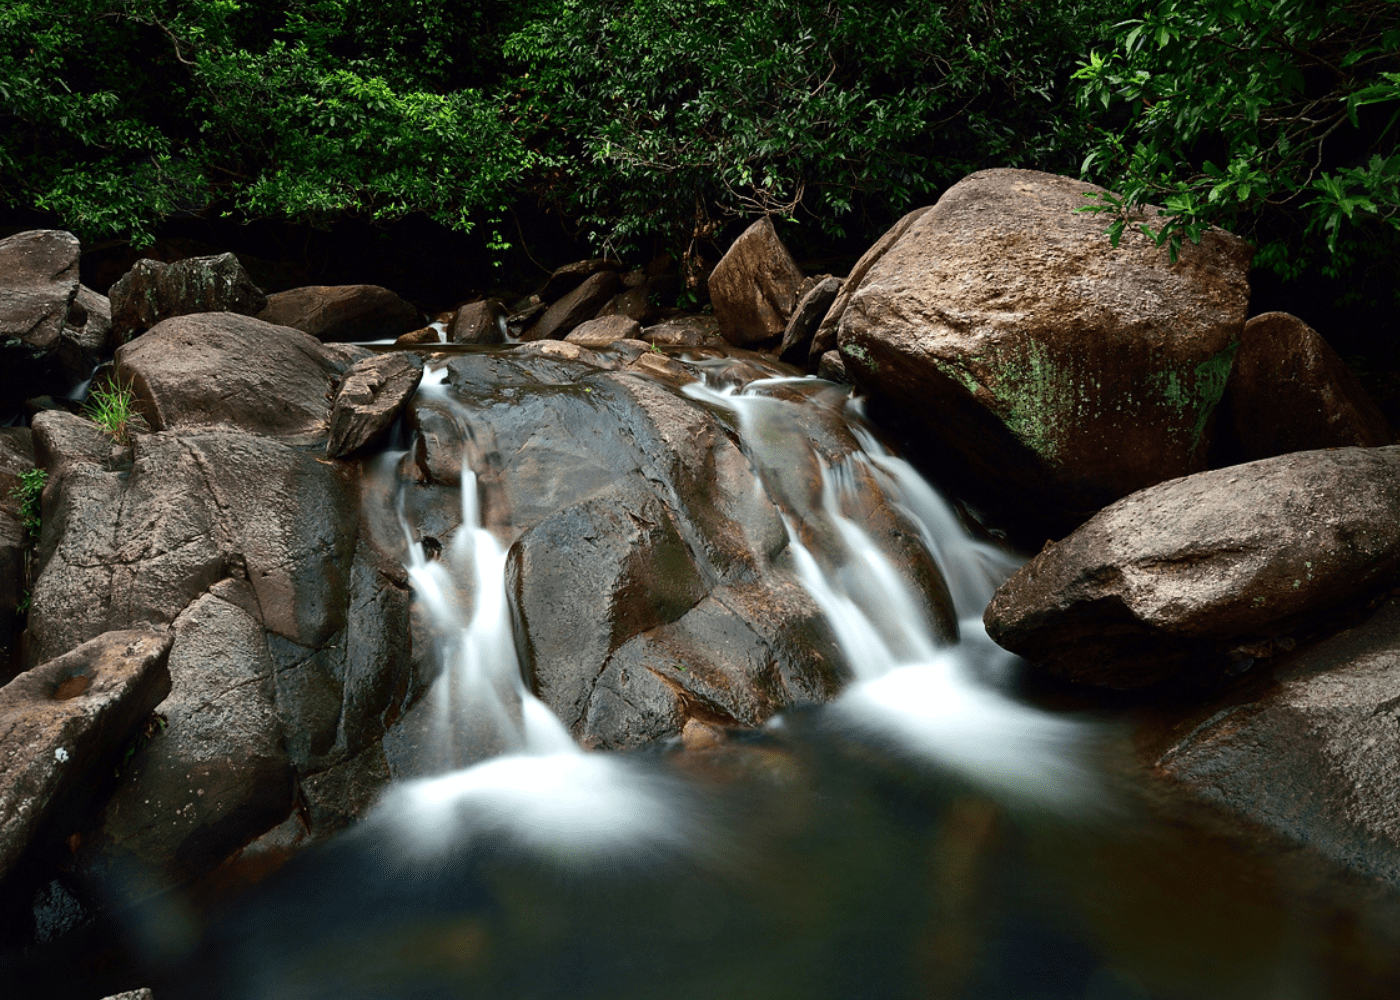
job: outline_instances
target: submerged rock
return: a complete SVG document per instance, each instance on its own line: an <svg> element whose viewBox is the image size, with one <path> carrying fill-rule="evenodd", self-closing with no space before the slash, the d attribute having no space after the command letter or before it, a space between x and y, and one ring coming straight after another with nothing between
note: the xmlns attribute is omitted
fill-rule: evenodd
<svg viewBox="0 0 1400 1000"><path fill-rule="evenodd" d="M1250 249L1243 240L1214 229L1171 261L1167 250L1130 226L1116 249L1109 244L1101 217L1079 211L1101 189L1075 180L1023 170L981 170L958 183L890 245L855 286L839 318L839 345L849 375L967 478L981 501L1015 512L1053 534L1068 530L1104 505L1144 487L1206 468L1212 415L1223 391L1246 316Z"/></svg>
<svg viewBox="0 0 1400 1000"><path fill-rule="evenodd" d="M1143 490L1109 506L1064 540L1049 545L998 589L983 618L993 640L1057 676L1080 682L1128 688L1150 684L1185 670L1218 675L1247 663L1261 647L1310 628L1321 615L1367 599L1397 576L1400 560L1400 447L1302 452L1177 479Z"/></svg>
<svg viewBox="0 0 1400 1000"><path fill-rule="evenodd" d="M766 216L750 226L731 246L709 277L709 292L720 334L730 344L741 347L781 337L801 295L804 276L779 238L770 219Z"/></svg>

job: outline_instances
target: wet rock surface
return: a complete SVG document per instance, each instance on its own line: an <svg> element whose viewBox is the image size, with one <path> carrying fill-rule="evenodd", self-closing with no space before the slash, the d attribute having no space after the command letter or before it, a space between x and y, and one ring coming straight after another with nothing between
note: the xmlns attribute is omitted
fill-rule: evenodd
<svg viewBox="0 0 1400 1000"><path fill-rule="evenodd" d="M601 309L620 287L620 279L614 270L608 269L591 274L567 294L549 306L531 326L520 334L520 339L526 341L553 339L562 339L576 327L585 321L596 317Z"/></svg>
<svg viewBox="0 0 1400 1000"><path fill-rule="evenodd" d="M1302 452L1178 479L1146 489L1110 506L1064 540L1051 544L999 588L984 617L991 638L1055 675L1074 681L1127 688L1147 685L1183 671L1217 676L1242 666L1276 639L1290 640L1328 612L1365 600L1393 579L1400 568L1400 447Z"/></svg>
<svg viewBox="0 0 1400 1000"><path fill-rule="evenodd" d="M1098 216L1077 211L1098 189L1078 181L1030 171L999 169L974 173L950 189L933 208L913 221L856 283L840 316L838 336L842 357L853 380L906 420L989 498L1036 497L1030 516L1052 534L1066 531L1106 504L1144 487L1206 468L1213 412L1223 392L1246 316L1251 249L1243 240L1214 229L1172 263L1167 250L1130 227L1117 248L1111 247Z"/></svg>
<svg viewBox="0 0 1400 1000"><path fill-rule="evenodd" d="M302 286L268 296L266 307L256 314L263 322L294 328L325 342L353 342L392 339L420 327L423 320L419 309L388 289L377 285Z"/></svg>

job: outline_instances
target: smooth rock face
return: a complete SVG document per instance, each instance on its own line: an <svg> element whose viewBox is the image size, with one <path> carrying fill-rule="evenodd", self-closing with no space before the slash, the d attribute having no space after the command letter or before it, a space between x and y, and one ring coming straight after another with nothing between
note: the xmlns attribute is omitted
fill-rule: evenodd
<svg viewBox="0 0 1400 1000"><path fill-rule="evenodd" d="M411 354L397 352L370 357L357 363L345 374L332 405L327 455L332 458L345 457L382 439L415 391L423 375L422 360Z"/></svg>
<svg viewBox="0 0 1400 1000"><path fill-rule="evenodd" d="M64 655L25 672L0 690L0 830L0 882L6 878L46 823L61 813L65 821L72 822L75 798L81 799L100 773L114 765L119 749L171 689L166 662L172 639L165 630L131 629L104 634Z"/></svg>
<svg viewBox="0 0 1400 1000"><path fill-rule="evenodd" d="M1030 171L1000 169L976 172L954 186L879 257L852 293L839 321L838 344L852 379L947 454L988 498L1021 508L1055 532L1066 530L1109 502L1152 484L1205 469L1214 410L1223 392L1247 312L1250 247L1220 230L1206 233L1201 244L1183 247L1178 262L1131 227L1116 249L1109 244L1101 217L1077 211L1098 188L1078 181Z"/></svg>
<svg viewBox="0 0 1400 1000"><path fill-rule="evenodd" d="M1252 689L1212 705L1174 735L1156 763L1157 770L1184 784L1203 797L1319 851L1342 864L1368 875L1400 883L1400 605L1393 598L1365 623L1279 662L1272 672L1272 682L1262 693Z"/></svg>
<svg viewBox="0 0 1400 1000"><path fill-rule="evenodd" d="M808 355L808 367L816 365L823 354L837 349L839 324L852 295L862 284L869 271L915 222L930 210L931 206L925 206L910 212L900 219L861 256L843 283L841 288L814 332Z"/></svg>
<svg viewBox="0 0 1400 1000"><path fill-rule="evenodd" d="M1274 312L1254 317L1247 321L1221 406L1216 463L1250 461L1298 451L1347 446L1375 447L1392 443L1393 437L1388 423L1362 386L1333 350L1309 325L1288 313Z"/></svg>
<svg viewBox="0 0 1400 1000"><path fill-rule="evenodd" d="M770 219L766 216L753 224L737 239L715 268L709 279L709 294L722 337L730 344L740 347L781 337L800 297L804 277L778 236Z"/></svg>
<svg viewBox="0 0 1400 1000"><path fill-rule="evenodd" d="M1150 684L1183 670L1219 673L1241 664L1274 640L1287 640L1322 614L1363 599L1395 578L1400 558L1400 447L1302 452L1182 478L1141 491L1110 506L1061 542L1051 544L1000 587L983 617L992 638L1002 646L1069 680L1126 688Z"/></svg>
<svg viewBox="0 0 1400 1000"><path fill-rule="evenodd" d="M522 340L529 341L548 339L562 339L581 323L596 316L601 308L620 287L620 279L614 270L602 270L588 277L572 291L549 307L537 321L520 335Z"/></svg>
<svg viewBox="0 0 1400 1000"><path fill-rule="evenodd" d="M137 340L122 346L116 353L117 378L134 390L137 407L154 431L232 425L255 433L316 435L325 432L331 379L349 367L344 358L305 333L244 316L222 313L179 317L162 323Z"/></svg>
<svg viewBox="0 0 1400 1000"><path fill-rule="evenodd" d="M737 432L711 410L672 388L696 380L693 368L649 351L637 358L657 365L653 377L518 352L455 358L449 365L451 392L470 409L470 436L446 403L419 397L412 406L421 441L413 460L421 487L408 493L406 516L421 532L444 543L459 524L462 455L477 475L484 522L513 543L508 557L508 585L518 617L521 653L532 686L578 737L590 745L623 748L677 735L689 719L726 725L757 725L788 704L829 699L841 685L840 657L823 616L805 591L792 582L781 510L809 502L821 486L817 460L788 463L771 483L763 479L736 442ZM876 535L918 537L896 511L873 506L857 515ZM829 430L812 429L824 453L839 455L857 447L835 408ZM929 612L946 637L955 629L947 607Z"/></svg>
<svg viewBox="0 0 1400 1000"><path fill-rule="evenodd" d="M78 291L79 242L73 235L62 231L40 230L17 234L0 241L0 350L0 358L44 357L56 348L71 304Z"/></svg>
<svg viewBox="0 0 1400 1000"><path fill-rule="evenodd" d="M109 289L114 334L124 342L168 318L210 312L228 312L251 316L258 314L267 306L268 298L250 279L235 255L226 253L220 255L189 258L168 264L144 258Z"/></svg>
<svg viewBox="0 0 1400 1000"><path fill-rule="evenodd" d="M498 299L486 299L464 305L455 313L447 331L447 340L452 343L475 344L496 344L505 342L506 308Z"/></svg>
<svg viewBox="0 0 1400 1000"><path fill-rule="evenodd" d="M267 306L257 313L258 318L270 324L294 328L325 342L356 342L396 338L421 326L422 318L418 309L389 289L375 285L344 285L340 286L305 286L267 296Z"/></svg>

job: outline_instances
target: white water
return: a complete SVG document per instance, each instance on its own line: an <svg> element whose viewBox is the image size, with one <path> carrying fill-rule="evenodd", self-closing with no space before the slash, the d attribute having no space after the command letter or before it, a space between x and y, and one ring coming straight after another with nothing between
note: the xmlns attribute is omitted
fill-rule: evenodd
<svg viewBox="0 0 1400 1000"><path fill-rule="evenodd" d="M867 740L885 745L900 755L949 768L986 791L1045 808L1081 808L1100 796L1094 780L1080 761L1085 726L1015 702L988 684L1016 661L987 638L980 617L995 588L1018 564L1012 556L967 534L947 504L910 465L885 451L865 426L858 408L849 405L845 417L861 448L833 467L821 460L804 431L804 404L760 394L783 380L762 380L741 390L691 385L687 393L736 413L749 459L783 510L794 574L827 616L856 681L826 711ZM621 756L584 753L522 680L504 584L505 546L481 524L476 476L463 460L461 526L437 560L409 535L409 573L417 597L434 622L442 671L429 694L434 715L431 768L442 773L397 786L378 807L375 821L394 828L412 857L433 857L490 833L545 851L594 858L645 843L675 847L697 842L694 818L680 819L681 799ZM873 480L915 530L945 576L959 624L960 639L950 646L939 641L920 600L865 529L841 511L859 484ZM782 489L783 471L804 463L820 465L821 495L810 505ZM793 520L824 525L832 551L814 552L804 544ZM427 372L419 391L452 406L441 369Z"/></svg>

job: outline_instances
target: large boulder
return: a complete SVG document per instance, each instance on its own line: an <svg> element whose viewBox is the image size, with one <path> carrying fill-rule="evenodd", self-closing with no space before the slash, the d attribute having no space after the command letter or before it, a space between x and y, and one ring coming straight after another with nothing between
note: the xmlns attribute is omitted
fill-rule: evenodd
<svg viewBox="0 0 1400 1000"><path fill-rule="evenodd" d="M1287 313L1271 312L1251 318L1246 324L1221 405L1215 456L1216 464L1250 461L1298 451L1349 446L1373 447L1392 443L1393 437L1385 417L1335 351L1305 322Z"/></svg>
<svg viewBox="0 0 1400 1000"><path fill-rule="evenodd" d="M750 226L731 246L709 277L709 294L721 335L730 344L741 347L781 337L802 293L804 276L779 238L770 219L766 216Z"/></svg>
<svg viewBox="0 0 1400 1000"><path fill-rule="evenodd" d="M1049 545L999 588L984 615L988 633L995 641L1057 676L1075 681L1130 689L1185 671L1218 675L1249 666L1250 660L1311 630L1321 615L1358 603L1395 580L1400 564L1400 447L1302 452L1177 479L1136 493L1106 508L1065 540Z"/></svg>
<svg viewBox="0 0 1400 1000"><path fill-rule="evenodd" d="M37 837L51 824L73 824L100 776L114 766L121 748L170 690L166 661L172 640L167 631L147 629L122 630L101 635L62 656L23 673L0 690L0 836L0 883L4 883Z"/></svg>
<svg viewBox="0 0 1400 1000"><path fill-rule="evenodd" d="M545 282L538 294L539 298L546 303L555 302L572 292L587 280L603 272L611 272L615 274L620 268L620 262L610 258L598 258L566 264L555 270Z"/></svg>
<svg viewBox="0 0 1400 1000"><path fill-rule="evenodd" d="M228 312L178 317L161 323L144 336L117 349L116 378L133 389L137 409L154 431L233 425L255 433L311 435L325 434L331 382L349 367L345 353L332 350L308 334Z"/></svg>
<svg viewBox="0 0 1400 1000"><path fill-rule="evenodd" d="M256 316L269 324L294 328L325 342L353 342L392 339L422 326L422 315L418 309L389 289L376 285L301 286L268 296L266 305Z"/></svg>
<svg viewBox="0 0 1400 1000"><path fill-rule="evenodd" d="M847 371L882 406L960 472L983 502L1007 504L1051 534L1063 533L1109 502L1158 482L1205 469L1213 415L1225 387L1246 315L1251 248L1235 236L1213 229L1173 261L1168 250L1131 226L1116 248L1108 242L1102 217L1080 211L1102 189L1071 179L1023 170L998 169L976 172L954 186L881 254L852 291L839 319L838 340Z"/></svg>
<svg viewBox="0 0 1400 1000"><path fill-rule="evenodd" d="M258 314L267 306L267 297L252 281L235 255L225 254L188 258L171 264L149 259L141 260L109 289L113 333L121 341L127 341L167 318L209 312L231 312L250 316Z"/></svg>
<svg viewBox="0 0 1400 1000"><path fill-rule="evenodd" d="M1370 620L1308 649L1279 659L1267 677L1208 706L1149 741L1155 770L1183 784L1198 795L1366 875L1400 883L1400 603L1391 598Z"/></svg>
<svg viewBox="0 0 1400 1000"><path fill-rule="evenodd" d="M507 310L499 299L483 299L463 305L454 314L446 330L448 342L466 344L496 344L504 342L507 326Z"/></svg>
<svg viewBox="0 0 1400 1000"><path fill-rule="evenodd" d="M56 349L72 302L78 291L79 242L73 235L61 231L41 230L21 233L0 241L0 358L10 359L46 357Z"/></svg>

